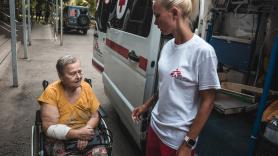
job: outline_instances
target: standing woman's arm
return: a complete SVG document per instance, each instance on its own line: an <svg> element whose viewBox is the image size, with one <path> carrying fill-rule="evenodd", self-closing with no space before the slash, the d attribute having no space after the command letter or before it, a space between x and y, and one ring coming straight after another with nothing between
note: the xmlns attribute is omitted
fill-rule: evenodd
<svg viewBox="0 0 278 156"><path fill-rule="evenodd" d="M204 90L200 91L201 100L200 107L198 110L196 117L193 122L186 136L194 140L198 137L206 122L212 110L214 105L215 93L216 92L215 89L210 89L208 90ZM185 144L182 144L177 152L177 155L180 156L189 156L191 155L191 151L190 147Z"/></svg>

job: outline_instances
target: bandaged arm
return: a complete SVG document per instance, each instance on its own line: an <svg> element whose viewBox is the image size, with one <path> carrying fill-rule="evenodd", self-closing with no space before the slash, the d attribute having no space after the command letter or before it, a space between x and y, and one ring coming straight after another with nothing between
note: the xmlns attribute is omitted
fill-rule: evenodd
<svg viewBox="0 0 278 156"><path fill-rule="evenodd" d="M47 136L49 136L49 137L61 140L65 140L68 133L71 129L71 128L66 125L62 124L54 124L56 125L52 125L48 127L47 132Z"/></svg>
<svg viewBox="0 0 278 156"><path fill-rule="evenodd" d="M72 129L66 125L62 124L57 124L58 122L59 116L59 112L57 107L49 104L43 103L42 102L41 109L41 115L42 119L43 129L46 135L52 138L61 140L65 140L68 132Z"/></svg>

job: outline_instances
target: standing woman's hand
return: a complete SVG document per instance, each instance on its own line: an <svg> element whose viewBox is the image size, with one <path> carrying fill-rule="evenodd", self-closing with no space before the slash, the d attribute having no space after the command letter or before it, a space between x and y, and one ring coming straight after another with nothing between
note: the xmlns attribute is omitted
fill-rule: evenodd
<svg viewBox="0 0 278 156"><path fill-rule="evenodd" d="M156 93L145 102L144 103L144 104L135 108L134 109L132 112L132 117L133 121L137 122L141 119L141 115L147 111L148 111L149 108L157 98L158 94Z"/></svg>
<svg viewBox="0 0 278 156"><path fill-rule="evenodd" d="M142 105L135 108L134 109L132 113L132 119L137 122L141 119L141 115L148 110L147 109L147 108L145 104Z"/></svg>

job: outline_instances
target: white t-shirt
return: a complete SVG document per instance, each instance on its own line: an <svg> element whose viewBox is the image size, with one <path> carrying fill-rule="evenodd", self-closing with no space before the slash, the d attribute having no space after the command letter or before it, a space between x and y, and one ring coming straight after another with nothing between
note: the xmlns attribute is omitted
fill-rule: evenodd
<svg viewBox="0 0 278 156"><path fill-rule="evenodd" d="M182 44L178 45L175 44L173 39L167 42L163 48L161 54L158 65L159 79L159 99L154 108L151 115L151 126L155 132L162 141L164 143L170 147L177 150L183 141L186 134L189 131L189 127L196 116L200 101L198 93L199 90L214 89L219 89L220 85L217 73L217 59L214 48L197 35L194 35L192 39Z"/></svg>

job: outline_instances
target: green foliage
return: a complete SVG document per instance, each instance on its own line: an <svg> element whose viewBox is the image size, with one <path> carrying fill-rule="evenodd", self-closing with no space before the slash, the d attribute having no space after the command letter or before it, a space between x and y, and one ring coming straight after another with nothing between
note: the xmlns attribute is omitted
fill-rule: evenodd
<svg viewBox="0 0 278 156"><path fill-rule="evenodd" d="M90 12L93 16L95 12L96 3L96 0L66 0L69 2L66 2L70 5L85 6L89 7ZM64 1L65 3L65 0Z"/></svg>
<svg viewBox="0 0 278 156"><path fill-rule="evenodd" d="M76 4L76 5L83 6L87 6L88 3L86 1L82 0L75 0Z"/></svg>
<svg viewBox="0 0 278 156"><path fill-rule="evenodd" d="M88 4L89 3L85 0L70 0L69 4L71 5L82 6L87 6Z"/></svg>
<svg viewBox="0 0 278 156"><path fill-rule="evenodd" d="M95 11L96 5L96 0L86 0L89 4L89 9L92 14L93 15L94 15L96 10Z"/></svg>

